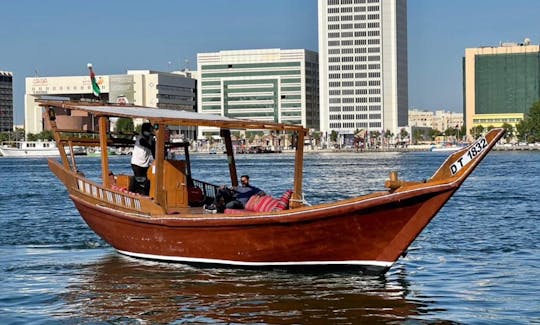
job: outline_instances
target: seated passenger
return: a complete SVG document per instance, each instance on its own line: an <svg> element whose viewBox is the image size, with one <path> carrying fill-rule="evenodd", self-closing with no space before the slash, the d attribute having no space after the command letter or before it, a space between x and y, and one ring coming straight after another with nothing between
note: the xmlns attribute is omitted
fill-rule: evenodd
<svg viewBox="0 0 540 325"><path fill-rule="evenodd" d="M248 175L241 175L241 186L228 188L222 185L218 190L217 194L213 204L205 208L208 210L216 210L221 213L226 209L244 209L247 202L253 195L265 195L265 193L257 187L250 185Z"/></svg>

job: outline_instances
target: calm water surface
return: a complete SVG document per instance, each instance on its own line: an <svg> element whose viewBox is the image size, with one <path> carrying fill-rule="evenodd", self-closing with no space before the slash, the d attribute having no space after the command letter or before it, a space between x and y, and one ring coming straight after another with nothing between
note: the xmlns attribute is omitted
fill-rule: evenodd
<svg viewBox="0 0 540 325"><path fill-rule="evenodd" d="M398 261L385 276L364 276L355 272L327 273L305 273L282 270L249 270L218 268L204 268L134 259L119 255L91 231L76 212L63 187L49 171L45 159L0 159L0 324L97 323L145 324L164 323L337 324L382 323L406 324L443 323L488 324L540 323L540 192L540 152L491 152L409 249L408 255ZM418 180L430 177L446 157L444 153L306 154L304 186L306 198L310 203L325 202L381 190L389 171L397 170L403 179ZM276 195L292 187L293 155L237 156L239 174L250 174L253 183ZM227 182L225 156L193 155L193 173L196 178L207 179L218 184ZM82 157L78 165L89 177L98 178L100 171L99 159ZM129 173L129 157L112 157L111 168L115 173Z"/></svg>

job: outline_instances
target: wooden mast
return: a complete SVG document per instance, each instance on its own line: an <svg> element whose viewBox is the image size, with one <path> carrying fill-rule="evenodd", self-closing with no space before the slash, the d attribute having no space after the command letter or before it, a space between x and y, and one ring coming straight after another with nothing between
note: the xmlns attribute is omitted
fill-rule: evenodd
<svg viewBox="0 0 540 325"><path fill-rule="evenodd" d="M224 138L229 168L231 181L231 185L235 187L239 186L238 185L238 180L235 161L234 156L231 137L231 133L229 129L221 129L220 132L220 136Z"/></svg>
<svg viewBox="0 0 540 325"><path fill-rule="evenodd" d="M99 133L100 141L101 155L102 175L103 187L109 187L110 185L109 171L108 158L107 135L108 117L104 116L99 116Z"/></svg>
<svg viewBox="0 0 540 325"><path fill-rule="evenodd" d="M302 129L297 132L296 150L295 161L294 184L294 190L293 194L291 198L290 207L293 208L298 207L303 205L302 201L302 197L303 167L303 155L304 143L305 129Z"/></svg>
<svg viewBox="0 0 540 325"><path fill-rule="evenodd" d="M165 149L165 125L159 123L156 137L155 156L155 165L149 168L155 168L155 193L153 193L157 203L164 209L166 208L165 195L163 188L164 180L164 171Z"/></svg>

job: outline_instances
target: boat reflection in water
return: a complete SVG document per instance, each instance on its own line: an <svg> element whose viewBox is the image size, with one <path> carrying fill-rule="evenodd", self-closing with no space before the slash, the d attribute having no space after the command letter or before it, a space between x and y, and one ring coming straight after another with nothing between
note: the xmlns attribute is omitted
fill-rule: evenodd
<svg viewBox="0 0 540 325"><path fill-rule="evenodd" d="M184 265L137 260L117 255L110 255L82 269L81 278L75 283L67 286L68 292L64 298L75 308L80 321L132 322L167 323L176 321L190 323L273 323L277 324L304 323L360 323L399 322L419 316L426 306L423 302L407 301L407 283L404 269L397 267L389 273L392 280L387 276L360 276L357 272L343 273L302 273L283 270L243 270L223 268L197 268Z"/></svg>

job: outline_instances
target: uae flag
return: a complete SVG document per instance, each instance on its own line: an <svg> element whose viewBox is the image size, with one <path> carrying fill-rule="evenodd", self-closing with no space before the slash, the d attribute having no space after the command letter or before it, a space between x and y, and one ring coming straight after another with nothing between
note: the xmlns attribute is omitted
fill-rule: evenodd
<svg viewBox="0 0 540 325"><path fill-rule="evenodd" d="M90 72L90 77L92 85L93 94L97 97L99 97L101 92L100 88L96 81L95 75L91 63L88 63L87 66Z"/></svg>

